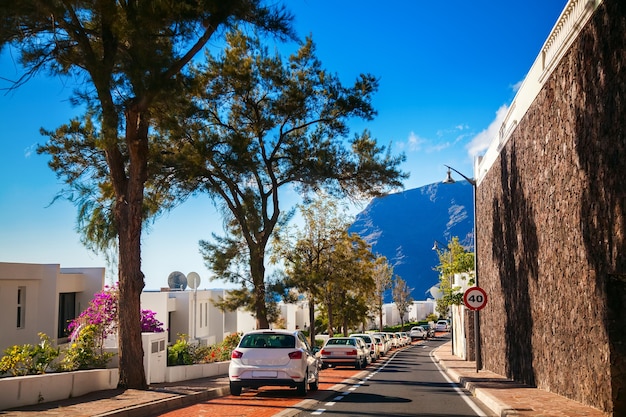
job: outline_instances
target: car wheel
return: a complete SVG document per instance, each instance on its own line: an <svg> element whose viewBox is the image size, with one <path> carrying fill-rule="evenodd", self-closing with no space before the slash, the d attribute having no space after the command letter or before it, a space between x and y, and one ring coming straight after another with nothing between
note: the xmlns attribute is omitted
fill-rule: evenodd
<svg viewBox="0 0 626 417"><path fill-rule="evenodd" d="M239 385L235 384L232 382L230 382L230 391L231 395L236 396L240 396L242 391L242 387Z"/></svg>
<svg viewBox="0 0 626 417"><path fill-rule="evenodd" d="M308 391L308 370L307 370L304 377L302 382L301 383L297 383L297 391L299 395L306 396L306 395Z"/></svg>
<svg viewBox="0 0 626 417"><path fill-rule="evenodd" d="M316 374L316 379L311 383L309 385L309 390L312 391L317 391L319 387L319 373Z"/></svg>

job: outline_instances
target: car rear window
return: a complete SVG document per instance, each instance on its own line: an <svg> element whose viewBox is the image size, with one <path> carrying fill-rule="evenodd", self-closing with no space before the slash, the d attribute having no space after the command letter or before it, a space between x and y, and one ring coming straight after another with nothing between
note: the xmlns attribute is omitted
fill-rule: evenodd
<svg viewBox="0 0 626 417"><path fill-rule="evenodd" d="M295 348L295 338L293 335L283 334L250 334L243 337L240 343L240 347L245 348Z"/></svg>
<svg viewBox="0 0 626 417"><path fill-rule="evenodd" d="M365 341L367 343L371 343L372 341L370 337L366 335L360 335L356 337L359 337Z"/></svg>
<svg viewBox="0 0 626 417"><path fill-rule="evenodd" d="M355 345L355 341L351 339L329 339L327 343L327 345Z"/></svg>

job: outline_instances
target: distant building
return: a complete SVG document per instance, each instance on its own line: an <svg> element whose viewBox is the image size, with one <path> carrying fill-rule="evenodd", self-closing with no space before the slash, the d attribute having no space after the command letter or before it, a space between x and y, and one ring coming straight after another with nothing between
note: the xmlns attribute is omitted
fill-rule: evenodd
<svg viewBox="0 0 626 417"><path fill-rule="evenodd" d="M57 264L33 264L0 262L0 316L4 318L0 323L0 352L13 345L36 344L40 341L38 333L43 332L54 342L58 344L67 342L67 324L85 309L95 294L103 289L105 280L105 268L62 268Z"/></svg>
<svg viewBox="0 0 626 417"><path fill-rule="evenodd" d="M163 323L168 332L168 343L174 343L179 335L187 335L188 340L194 340L201 344L210 345L223 341L225 336L233 333L249 331L255 329L256 325L254 317L249 313L242 310L224 313L212 303L227 296L227 291L222 289L202 290L177 290L163 287L160 291L144 291L141 295L141 308L151 310L156 313L155 318Z"/></svg>

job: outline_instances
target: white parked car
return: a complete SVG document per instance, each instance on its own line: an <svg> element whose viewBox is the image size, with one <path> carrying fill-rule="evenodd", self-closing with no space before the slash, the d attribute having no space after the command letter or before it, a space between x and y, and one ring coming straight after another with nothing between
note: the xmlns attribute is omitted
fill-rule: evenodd
<svg viewBox="0 0 626 417"><path fill-rule="evenodd" d="M438 320L435 326L435 330L438 331L448 331L449 329L449 325L447 320Z"/></svg>
<svg viewBox="0 0 626 417"><path fill-rule="evenodd" d="M382 353L384 355L386 355L392 347L392 343L387 333L377 332L372 335L377 336L381 338L383 346Z"/></svg>
<svg viewBox="0 0 626 417"><path fill-rule="evenodd" d="M422 339L426 339L427 337L427 333L423 327L419 326L415 326L411 328L410 333L411 340Z"/></svg>
<svg viewBox="0 0 626 417"><path fill-rule="evenodd" d="M238 345L232 352L229 368L230 391L232 395L240 395L243 387L257 388L263 386L282 386L295 387L301 395L306 395L308 389L317 391L319 383L319 371L321 367L320 359L316 355L317 349L312 349L306 338L300 331L280 330L255 330L243 335Z"/></svg>
<svg viewBox="0 0 626 417"><path fill-rule="evenodd" d="M362 339L358 337L331 337L326 342L322 348L320 354L322 362L322 368L326 368L332 365L344 365L353 366L357 369L361 369L367 366L370 355L369 350Z"/></svg>
<svg viewBox="0 0 626 417"><path fill-rule="evenodd" d="M377 361L380 356L380 352L379 347L376 343L373 335L369 334L361 333L351 334L350 337L359 337L363 339L370 353L371 358L370 362Z"/></svg>

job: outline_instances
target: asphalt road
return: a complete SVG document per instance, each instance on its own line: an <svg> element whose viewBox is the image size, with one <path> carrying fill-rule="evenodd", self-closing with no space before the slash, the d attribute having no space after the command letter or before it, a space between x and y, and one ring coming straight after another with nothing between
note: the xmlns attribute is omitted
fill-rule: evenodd
<svg viewBox="0 0 626 417"><path fill-rule="evenodd" d="M491 415L481 410L472 397L464 392L451 382L430 356L431 351L442 343L444 339L434 339L400 351L394 354L379 367L373 368L356 384L348 386L328 401L320 403L316 409L299 414L299 416L322 416L326 417L355 416L363 417L372 416L402 417L409 416L486 416Z"/></svg>

